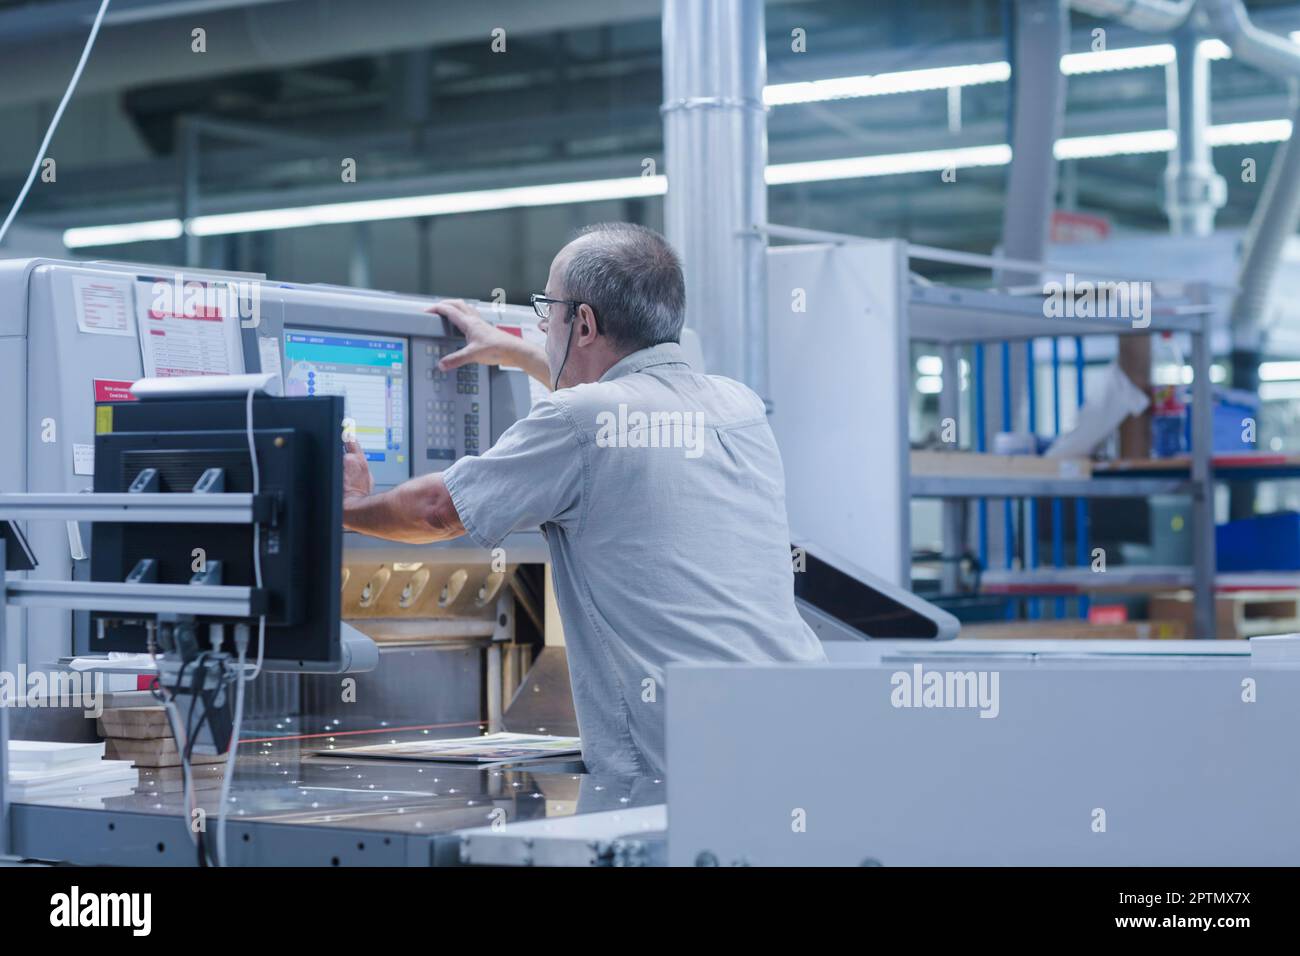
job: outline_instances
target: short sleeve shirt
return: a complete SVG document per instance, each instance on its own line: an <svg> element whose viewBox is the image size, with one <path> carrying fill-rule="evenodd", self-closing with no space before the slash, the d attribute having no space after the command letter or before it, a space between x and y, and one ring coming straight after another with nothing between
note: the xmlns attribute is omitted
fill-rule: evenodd
<svg viewBox="0 0 1300 956"><path fill-rule="evenodd" d="M598 381L560 390L541 400L482 456L460 458L442 476L468 535L481 547L496 548L511 531L542 528L550 551L556 599L563 622L575 706L585 761L591 772L661 774L665 765L663 712L667 701L666 664L679 661L824 661L821 644L796 611L781 459L760 398L738 381L693 372L677 343L665 343L625 356Z"/></svg>

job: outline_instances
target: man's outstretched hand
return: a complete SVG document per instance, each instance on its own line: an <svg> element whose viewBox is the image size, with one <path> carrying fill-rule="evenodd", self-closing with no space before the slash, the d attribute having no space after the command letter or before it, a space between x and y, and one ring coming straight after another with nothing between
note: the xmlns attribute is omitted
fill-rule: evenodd
<svg viewBox="0 0 1300 956"><path fill-rule="evenodd" d="M446 371L471 363L477 363L490 365L516 364L522 340L518 337L504 332L482 318L475 307L459 299L447 299L430 306L426 311L441 316L453 325L465 336L466 342L465 346L443 357L439 362L439 370Z"/></svg>
<svg viewBox="0 0 1300 956"><path fill-rule="evenodd" d="M345 508L349 502L370 496L373 491L373 479L363 450L355 440L344 440L343 500Z"/></svg>
<svg viewBox="0 0 1300 956"><path fill-rule="evenodd" d="M482 318L475 307L459 299L446 299L431 306L425 311L441 316L464 335L466 343L462 348L441 358L438 365L440 371L447 371L472 363L515 366L520 368L550 388L549 371L544 350L536 345L526 342L522 338L503 331Z"/></svg>

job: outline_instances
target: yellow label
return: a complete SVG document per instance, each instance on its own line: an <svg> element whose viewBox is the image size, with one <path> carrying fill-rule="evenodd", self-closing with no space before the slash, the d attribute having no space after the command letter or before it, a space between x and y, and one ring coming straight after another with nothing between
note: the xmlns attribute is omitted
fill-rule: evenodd
<svg viewBox="0 0 1300 956"><path fill-rule="evenodd" d="M108 434L113 432L113 410L112 406L96 406L95 429L96 434Z"/></svg>

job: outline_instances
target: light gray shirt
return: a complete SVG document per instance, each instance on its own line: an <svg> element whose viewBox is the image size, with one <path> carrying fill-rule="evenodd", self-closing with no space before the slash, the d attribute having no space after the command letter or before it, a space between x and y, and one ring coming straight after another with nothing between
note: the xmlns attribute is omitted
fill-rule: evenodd
<svg viewBox="0 0 1300 956"><path fill-rule="evenodd" d="M496 548L509 532L541 526L549 546L557 603L563 622L576 713L587 769L597 773L662 773L665 766L665 665L677 661L823 661L822 645L796 611L781 459L760 398L736 380L694 373L677 343L666 343L625 356L597 382L562 389L541 400L482 456L460 458L443 475L467 534L482 548Z"/></svg>

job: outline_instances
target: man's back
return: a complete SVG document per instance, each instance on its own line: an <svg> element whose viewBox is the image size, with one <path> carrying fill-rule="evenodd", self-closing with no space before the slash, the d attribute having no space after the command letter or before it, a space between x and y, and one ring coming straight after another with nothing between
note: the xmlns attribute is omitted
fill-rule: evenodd
<svg viewBox="0 0 1300 956"><path fill-rule="evenodd" d="M664 764L665 665L673 661L823 661L821 645L795 610L781 460L760 400L749 389L729 379L692 373L676 344L665 344L628 355L596 382L556 391L481 459L456 464L444 477L468 533L484 546L495 547L497 537L536 518L546 533L552 557L556 594L564 624L577 715L589 769L607 772L661 772ZM527 459L534 483L516 510L520 524L481 526L477 517L488 512L482 496L493 489L505 496L518 486L509 476Z"/></svg>

